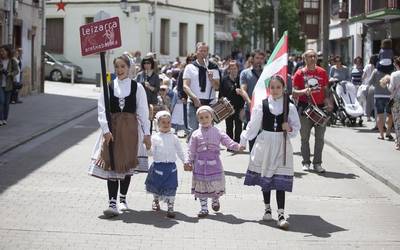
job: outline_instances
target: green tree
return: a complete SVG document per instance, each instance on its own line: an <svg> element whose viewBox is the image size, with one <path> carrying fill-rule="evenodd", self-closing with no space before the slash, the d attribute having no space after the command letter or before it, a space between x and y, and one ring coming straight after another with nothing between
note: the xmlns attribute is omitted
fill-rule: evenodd
<svg viewBox="0 0 400 250"><path fill-rule="evenodd" d="M237 21L237 26L241 36L237 44L247 52L251 49L252 40L256 46L258 43L265 44L264 48L266 48L268 43L270 48L273 48L272 32L273 22L273 9L271 0L235 0L241 13ZM285 0L280 2L279 15L279 35L280 37L285 30L288 30L289 38L289 50L304 50L304 41L299 39L299 17L298 0Z"/></svg>

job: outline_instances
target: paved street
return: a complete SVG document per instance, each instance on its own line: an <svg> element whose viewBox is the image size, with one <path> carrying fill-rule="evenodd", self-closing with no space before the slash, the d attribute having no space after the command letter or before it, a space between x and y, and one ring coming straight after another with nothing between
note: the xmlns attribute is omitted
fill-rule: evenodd
<svg viewBox="0 0 400 250"><path fill-rule="evenodd" d="M86 175L90 152L98 132L95 110L86 114L2 155L0 161L0 249L188 249L281 249L285 247L293 249L354 249L400 249L400 216L400 196L328 146L324 151L324 166L329 171L323 175L303 172L300 167L299 138L294 141L295 161L295 177L294 192L287 195L286 210L291 225L289 231L282 231L276 227L276 222L266 223L260 220L263 213L262 195L257 187L245 187L243 183L248 154L232 155L225 150L221 152L226 172L227 194L222 199L222 211L200 220L196 216L200 206L189 193L192 174L179 170L179 185L176 203L177 219L166 219L164 212L151 212L152 197L144 191L144 181L146 174L135 174L128 195L128 200L132 210L114 219L108 220L101 215L107 204L106 182ZM275 201L272 208L276 209Z"/></svg>

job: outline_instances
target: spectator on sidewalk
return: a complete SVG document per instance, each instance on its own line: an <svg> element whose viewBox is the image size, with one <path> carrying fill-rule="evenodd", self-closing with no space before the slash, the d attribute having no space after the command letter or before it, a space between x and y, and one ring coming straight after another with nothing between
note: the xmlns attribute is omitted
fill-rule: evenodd
<svg viewBox="0 0 400 250"><path fill-rule="evenodd" d="M208 105L215 99L216 91L219 87L220 74L217 65L209 61L208 55L209 49L208 45L204 42L199 42L196 46L196 59L193 63L186 66L183 75L183 88L189 98L187 111L188 115L188 124L190 132L191 133L198 128L198 124L196 114L197 109L202 105ZM190 134L188 138L190 138Z"/></svg>
<svg viewBox="0 0 400 250"><path fill-rule="evenodd" d="M392 47L392 40L390 39L383 39L381 43L381 48L379 52L377 66L376 66L378 70L382 72L382 73L389 74L393 71L393 55L394 55Z"/></svg>
<svg viewBox="0 0 400 250"><path fill-rule="evenodd" d="M14 60L16 60L18 64L19 72L15 77L14 81L12 94L11 97L11 103L14 104L18 103L22 103L23 102L19 100L19 90L23 87L22 82L22 57L22 48L18 48L15 52Z"/></svg>
<svg viewBox="0 0 400 250"><path fill-rule="evenodd" d="M392 108L392 113L394 126L395 130L396 140L396 149L400 151L400 57L396 57L394 60L394 64L396 71L392 73L390 79L389 90L391 93L392 103L393 101Z"/></svg>
<svg viewBox="0 0 400 250"><path fill-rule="evenodd" d="M375 69L375 66L378 60L378 56L379 55L375 54L370 57L369 63L364 67L362 78L363 85L367 85L366 92L366 97L365 110L364 108L367 117L367 121L371 121L371 116L375 117L374 98L374 93L375 89L374 86L368 84L372 75L372 73Z"/></svg>
<svg viewBox="0 0 400 250"><path fill-rule="evenodd" d="M310 157L310 147L309 142L312 127L315 131L314 156L312 161L314 170L320 173L326 172L322 165L322 153L324 145L324 137L326 129L326 126L317 125L303 113L304 109L308 106L310 102L322 109L326 106L329 113L333 108L331 101L328 97L329 88L328 87L328 77L326 72L323 68L316 66L317 55L314 50L311 49L304 52L303 57L305 64L304 68L297 70L293 77L293 97L298 99L298 109L300 114L301 130L300 128L301 142L301 148L303 171L309 171L311 162ZM316 82L318 86L314 86Z"/></svg>
<svg viewBox="0 0 400 250"><path fill-rule="evenodd" d="M228 75L224 77L221 82L219 94L219 98L226 97L230 102L234 108L235 113L229 117L225 119L226 127L226 132L229 137L236 142L240 142L240 135L242 131L243 125L240 115L244 107L244 99L242 96L242 90L239 83L239 64L235 60L231 60L228 65L227 71Z"/></svg>
<svg viewBox="0 0 400 250"><path fill-rule="evenodd" d="M9 107L15 76L19 74L19 70L17 61L13 59L13 53L11 47L7 45L0 46L0 126L8 124L7 123L9 112Z"/></svg>
<svg viewBox="0 0 400 250"><path fill-rule="evenodd" d="M376 69L373 72L369 82L369 86L374 86L374 93L375 107L377 115L377 122L378 130L380 135L377 139L384 140L385 137L390 140L394 140L390 133L393 122L390 107L389 109L390 93L387 87L388 81L389 83L390 78L384 78L386 74ZM385 113L387 117L386 123L387 127L386 128L386 134L384 137L385 128L384 130L385 118Z"/></svg>
<svg viewBox="0 0 400 250"><path fill-rule="evenodd" d="M104 94L100 95L98 103L98 119L102 132L95 145L92 156L92 160L89 169L89 175L107 180L108 193L109 197L109 207L103 212L106 217L111 217L119 215L121 211L129 210L126 199L126 197L132 176L135 170L138 160L137 156L138 152L139 137L137 132L140 126L144 134L143 142L149 150L151 145L148 115L148 109L145 90L143 86L128 77L130 64L129 59L125 56L121 56L114 59L114 63L116 78L108 86L110 99L111 129L108 125L105 110L105 105ZM108 144L113 141L113 145L114 167L111 163ZM117 205L118 188L119 190L119 205Z"/></svg>
<svg viewBox="0 0 400 250"><path fill-rule="evenodd" d="M353 61L354 64L353 65L351 72L351 81L358 91L358 87L361 85L362 81L363 70L362 59L361 57L356 57Z"/></svg>
<svg viewBox="0 0 400 250"><path fill-rule="evenodd" d="M346 81L350 81L351 79L350 75L349 70L344 64L343 66L342 60L340 56L336 56L334 60L335 64L330 69L329 77L330 77L329 81L339 81L337 82Z"/></svg>

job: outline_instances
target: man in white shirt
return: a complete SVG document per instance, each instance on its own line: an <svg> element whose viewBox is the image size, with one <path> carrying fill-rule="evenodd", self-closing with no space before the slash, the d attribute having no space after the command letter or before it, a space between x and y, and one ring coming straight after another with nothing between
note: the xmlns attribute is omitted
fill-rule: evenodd
<svg viewBox="0 0 400 250"><path fill-rule="evenodd" d="M218 66L207 59L209 48L207 44L203 42L199 42L196 46L196 60L191 64L186 66L183 75L183 88L189 98L188 104L188 125L190 133L198 128L198 124L196 114L197 108L203 105L209 105L215 97L215 92L219 87L219 81L220 77L219 73Z"/></svg>

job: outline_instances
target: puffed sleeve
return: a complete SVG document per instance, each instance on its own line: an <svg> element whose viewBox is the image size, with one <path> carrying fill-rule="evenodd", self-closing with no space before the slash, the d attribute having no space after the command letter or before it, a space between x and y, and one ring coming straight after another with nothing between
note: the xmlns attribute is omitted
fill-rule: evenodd
<svg viewBox="0 0 400 250"><path fill-rule="evenodd" d="M174 135L174 144L177 155L180 160L184 163L186 163L188 161L186 156L182 148L182 146L178 138Z"/></svg>
<svg viewBox="0 0 400 250"><path fill-rule="evenodd" d="M197 149L197 137L196 137L193 132L189 142L188 149L188 159L189 163L194 163L195 157L196 159Z"/></svg>
<svg viewBox="0 0 400 250"><path fill-rule="evenodd" d="M227 147L228 149L238 151L240 146L240 144L239 144L233 140L224 132L220 130L219 133L220 131L221 140L221 144Z"/></svg>
<svg viewBox="0 0 400 250"><path fill-rule="evenodd" d="M98 102L98 121L100 126L103 133L104 134L110 132L108 125L108 123L106 117L105 107L104 100L104 92L102 91L99 97Z"/></svg>
<svg viewBox="0 0 400 250"><path fill-rule="evenodd" d="M142 126L142 129L144 133L144 135L150 135L150 129L149 112L148 108L147 101L146 93L142 84L138 83L137 85L136 102L136 110L138 118Z"/></svg>
<svg viewBox="0 0 400 250"><path fill-rule="evenodd" d="M300 130L301 126L301 125L298 113L296 107L292 104L290 104L289 107L288 123L289 125L292 129L292 131L288 133L290 139L296 137Z"/></svg>
<svg viewBox="0 0 400 250"><path fill-rule="evenodd" d="M262 126L262 120L263 116L262 103L258 103L253 108L250 121L247 125L246 130L245 130L241 133L240 140L240 144L246 147L247 141L254 139L257 135Z"/></svg>

